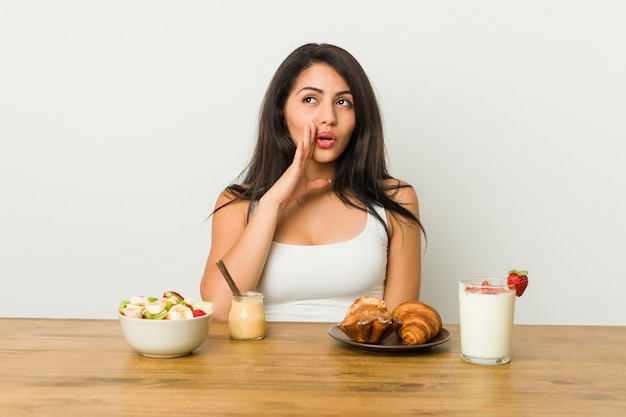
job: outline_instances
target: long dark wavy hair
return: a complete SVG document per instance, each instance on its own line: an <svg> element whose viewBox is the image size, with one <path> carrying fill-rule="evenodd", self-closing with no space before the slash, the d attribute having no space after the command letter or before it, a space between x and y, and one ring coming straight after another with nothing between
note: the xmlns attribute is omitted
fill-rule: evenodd
<svg viewBox="0 0 626 417"><path fill-rule="evenodd" d="M334 192L347 205L368 211L381 222L389 234L387 225L374 209L373 205L380 205L390 212L418 225L424 231L420 219L389 196L400 188L411 186L402 184L384 185L394 182L385 180L394 179L388 174L381 116L374 90L365 72L357 60L342 48L333 45L310 43L297 48L280 64L267 89L260 111L257 143L250 162L240 176L241 183L229 185L226 189L235 198L227 204L237 200L258 201L280 177L292 162L296 147L289 133L284 116L285 104L299 75L314 64L327 64L346 80L353 97L356 123L349 144L337 161L336 175L333 180Z"/></svg>

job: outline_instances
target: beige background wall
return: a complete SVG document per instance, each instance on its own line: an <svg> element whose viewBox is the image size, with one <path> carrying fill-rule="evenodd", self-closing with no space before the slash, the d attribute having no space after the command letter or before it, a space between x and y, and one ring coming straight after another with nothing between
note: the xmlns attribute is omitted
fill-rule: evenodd
<svg viewBox="0 0 626 417"><path fill-rule="evenodd" d="M250 155L259 103L274 69L291 50L305 42L329 42L345 47L361 61L381 98L392 173L416 186L429 241L425 252L422 299L439 308L446 322L457 322L456 280L467 275L504 275L509 268L529 268L531 284L517 304L517 323L594 324L626 324L625 219L626 206L624 149L626 102L625 7L621 1L407 1L321 0L315 3L294 1L15 1L0 0L0 276L3 292L0 316L114 318L119 301L135 294L155 295L171 288L195 298L209 245L210 223L204 223L218 192L238 174Z"/></svg>

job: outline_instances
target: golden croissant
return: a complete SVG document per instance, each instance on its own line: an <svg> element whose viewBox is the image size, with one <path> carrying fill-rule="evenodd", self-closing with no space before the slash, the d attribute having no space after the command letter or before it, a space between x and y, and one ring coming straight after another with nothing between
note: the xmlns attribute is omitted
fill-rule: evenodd
<svg viewBox="0 0 626 417"><path fill-rule="evenodd" d="M423 344L434 338L442 330L442 321L440 316L436 309L429 305L418 301L407 301L397 306L391 314L397 319L403 323L398 330L398 334L402 340L402 344L411 345Z"/></svg>

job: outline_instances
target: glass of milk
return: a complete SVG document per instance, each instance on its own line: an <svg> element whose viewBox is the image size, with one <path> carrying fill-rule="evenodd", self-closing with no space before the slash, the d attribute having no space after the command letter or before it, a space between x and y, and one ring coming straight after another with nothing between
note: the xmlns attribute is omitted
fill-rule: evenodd
<svg viewBox="0 0 626 417"><path fill-rule="evenodd" d="M511 359L511 349L516 291L508 287L507 280L502 278L472 278L460 280L458 289L460 322L461 346L461 355L464 360L475 364L492 365L507 364Z"/></svg>
<svg viewBox="0 0 626 417"><path fill-rule="evenodd" d="M229 331L231 339L240 340L255 340L264 339L266 332L266 320L264 308L264 294L257 292L243 292L241 296L233 295L232 298L231 308L229 314Z"/></svg>

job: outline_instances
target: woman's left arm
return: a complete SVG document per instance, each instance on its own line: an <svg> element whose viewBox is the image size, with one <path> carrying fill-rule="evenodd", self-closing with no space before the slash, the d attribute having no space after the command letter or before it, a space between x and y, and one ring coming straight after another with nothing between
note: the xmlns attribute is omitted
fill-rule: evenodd
<svg viewBox="0 0 626 417"><path fill-rule="evenodd" d="M419 299L421 279L421 262L422 232L419 226L414 222L399 215L387 214L391 237L388 250L388 260L384 296L384 301L391 312L396 306L405 301ZM419 219L419 205L418 198L413 188L408 185L397 189L392 197L396 202L402 205Z"/></svg>

